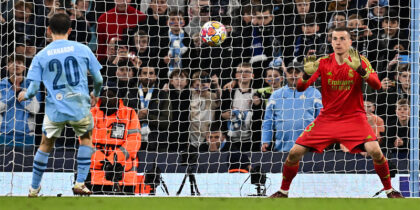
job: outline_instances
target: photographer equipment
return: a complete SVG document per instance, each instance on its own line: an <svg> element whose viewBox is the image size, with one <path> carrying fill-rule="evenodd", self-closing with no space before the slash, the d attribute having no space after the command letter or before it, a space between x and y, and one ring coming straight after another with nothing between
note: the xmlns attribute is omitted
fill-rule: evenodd
<svg viewBox="0 0 420 210"><path fill-rule="evenodd" d="M176 194L177 196L181 193L187 178L188 177L189 178L191 195L193 196L197 195L200 196L200 193L197 185L195 176L193 172L196 168L196 164L198 159L198 149L192 146L189 147L191 148L187 151L189 152L183 151L181 151L180 165L187 165L187 171L178 190Z"/></svg>
<svg viewBox="0 0 420 210"><path fill-rule="evenodd" d="M145 174L144 175L144 183L145 185L149 185L151 188L150 195L156 195L156 189L161 183L163 187L162 190L163 191L168 195L169 195L169 192L167 187L161 175L161 171L159 167L157 166L156 161L155 161L152 166L152 169L150 170L146 170Z"/></svg>
<svg viewBox="0 0 420 210"><path fill-rule="evenodd" d="M117 193L122 192L120 184L119 186L119 180L120 182L123 178L123 174L125 170L125 169L120 163L114 162L114 164L112 164L107 160L105 158L103 165L103 169L105 172L105 179L113 182L112 192ZM114 160L117 160L116 154L115 153Z"/></svg>
<svg viewBox="0 0 420 210"><path fill-rule="evenodd" d="M257 185L256 186L257 194L249 196L266 196L266 185L265 187L266 179L266 174L261 172L261 166L256 166L256 167L251 169L251 175L250 173L251 180L251 184ZM261 188L263 188L262 192L261 189Z"/></svg>

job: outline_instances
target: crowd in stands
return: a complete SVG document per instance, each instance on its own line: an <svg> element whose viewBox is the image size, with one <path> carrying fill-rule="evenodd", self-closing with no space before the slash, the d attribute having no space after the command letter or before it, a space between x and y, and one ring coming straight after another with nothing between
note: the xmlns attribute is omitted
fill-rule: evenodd
<svg viewBox="0 0 420 210"><path fill-rule="evenodd" d="M138 126L127 129L141 129L141 145L133 145L134 149L162 152L198 151L203 152L226 151L288 151L300 134L321 111L322 107L320 90L316 85L303 92L296 91L296 83L303 73L303 57L314 54L319 57L332 53L331 40L331 30L335 27L349 27L354 47L371 62L382 83L382 90L376 91L364 86L367 117L388 157L407 158L409 142L410 96L409 31L409 1L386 0L197 0L23 0L1 1L1 40L0 125L0 144L17 146L38 144L43 112L45 92L29 101L18 103L15 96L30 83L24 77L34 55L53 40L46 29L50 16L55 13L67 13L72 19L72 30L69 39L88 45L96 54L103 67L102 72L105 86L109 86L113 93L103 94L100 103L91 110L95 117L105 116L110 117L117 111L126 110L121 115L137 118L129 126ZM200 27L210 19L224 23L229 36L220 47L209 47L200 38ZM66 139L56 143L65 145L78 144L73 134L66 129ZM113 131L116 139L129 137L119 136L117 126ZM103 144L103 139L94 139L97 145ZM108 125L97 122L95 129ZM107 99L108 95L116 96L118 100ZM126 113L128 108L134 109L136 113ZM340 145L333 145L330 149L340 149ZM132 161L138 157L129 153Z"/></svg>

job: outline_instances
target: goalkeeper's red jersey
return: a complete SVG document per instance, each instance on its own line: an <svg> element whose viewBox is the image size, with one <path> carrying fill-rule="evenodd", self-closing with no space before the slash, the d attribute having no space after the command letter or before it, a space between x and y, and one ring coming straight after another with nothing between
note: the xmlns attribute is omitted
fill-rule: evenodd
<svg viewBox="0 0 420 210"><path fill-rule="evenodd" d="M297 87L298 91L303 91L310 85L321 75L322 89L322 98L323 108L320 114L326 117L330 117L334 118L349 115L353 115L357 114L365 116L362 90L364 79L359 74L346 64L339 65L336 61L335 56L335 52L331 54L321 58L318 69L306 83L303 83L301 79L299 81ZM362 64L362 68L366 70L370 74L366 82L375 90L380 89L381 84L376 73L367 59L361 55Z"/></svg>

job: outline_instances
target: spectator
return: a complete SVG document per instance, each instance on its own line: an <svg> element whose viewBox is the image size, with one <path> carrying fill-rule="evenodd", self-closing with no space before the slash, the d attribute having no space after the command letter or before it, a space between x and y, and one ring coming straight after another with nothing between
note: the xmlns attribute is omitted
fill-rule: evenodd
<svg viewBox="0 0 420 210"><path fill-rule="evenodd" d="M146 23L145 25L140 27L141 30L149 32L148 33L149 37L153 38L154 37L163 36L163 33L166 33L168 25L167 26L168 18L168 9L167 0L151 0L149 4L149 6L146 12L147 17L146 19Z"/></svg>
<svg viewBox="0 0 420 210"><path fill-rule="evenodd" d="M220 106L220 101L221 90L219 85L217 76L210 77L208 72L203 71L201 72L195 72L192 76L191 88L190 113L189 120L190 118L190 123L189 130L190 134L189 138L191 146L198 148L200 147L200 144L205 143L205 138L206 134L210 131L210 125L215 119L215 109ZM216 87L216 92L214 93L211 91L210 86L212 84Z"/></svg>
<svg viewBox="0 0 420 210"><path fill-rule="evenodd" d="M261 130L267 104L269 99L273 92L279 89L283 84L284 77L283 76L284 63L282 62L280 66L276 66L272 65L272 61L269 68L265 70L264 74L265 82L268 86L263 88L257 89L253 97L254 102L253 113L252 125L251 130L253 131L252 140L254 142L259 142L261 139Z"/></svg>
<svg viewBox="0 0 420 210"><path fill-rule="evenodd" d="M26 68L24 64L25 60L24 55L13 55L13 54L8 57L7 68L8 76L0 81L0 133L0 144L11 146L23 147L24 146L34 146L34 144L35 116L38 112L40 108L40 94L38 93L35 97L30 100L19 102L18 103L17 96L22 89L28 88L30 82L24 76Z"/></svg>
<svg viewBox="0 0 420 210"><path fill-rule="evenodd" d="M393 82L386 78L381 82L383 86L382 91L378 91L377 104L377 115L384 119L386 125L388 120L391 116L395 116L395 105L399 99L405 99L409 100L410 98L410 68L409 64L400 64L398 68L398 72L395 78L396 82Z"/></svg>
<svg viewBox="0 0 420 210"><path fill-rule="evenodd" d="M31 43L42 42L42 38L41 40L37 35L41 27L37 25L36 19L33 12L34 6L32 2L27 2L20 0L15 2L14 9L14 19L6 22L3 26L3 31L4 35L2 39L2 43L4 47L8 51L2 50L4 54L11 53L15 50L15 44L25 44L28 39Z"/></svg>
<svg viewBox="0 0 420 210"><path fill-rule="evenodd" d="M169 139L170 143L168 151L187 151L189 142L189 131L190 120L189 122L190 95L188 75L186 71L177 69L172 71L172 72L169 78L169 85L168 83L164 86L163 90L168 92L171 103L171 119L169 127Z"/></svg>
<svg viewBox="0 0 420 210"><path fill-rule="evenodd" d="M189 24L185 27L185 32L188 34L193 34L201 32L201 28L206 22L210 21L210 0L191 0L190 4L191 8L189 15L190 15L190 20Z"/></svg>
<svg viewBox="0 0 420 210"><path fill-rule="evenodd" d="M151 64L149 62L153 61L158 55L158 47L154 46L151 45L152 40L151 40L144 30L138 30L134 35L132 41L131 46L135 46L135 49L129 51L134 51L141 61L141 66L147 66Z"/></svg>
<svg viewBox="0 0 420 210"><path fill-rule="evenodd" d="M328 29L327 36L327 40L326 45L323 45L327 48L324 49L322 49L320 50L325 52L325 54L329 54L333 53L332 42L332 32L334 31L335 27L332 27Z"/></svg>
<svg viewBox="0 0 420 210"><path fill-rule="evenodd" d="M117 42L116 48L117 54L115 58L111 63L111 67L116 66L118 66L118 63L122 62L122 61L133 67L137 70L140 69L142 62L139 57L135 56L135 52L129 50L128 40L124 39L123 40ZM107 74L111 76L115 76L115 69L113 72L112 68L108 68L110 69L107 69Z"/></svg>
<svg viewBox="0 0 420 210"><path fill-rule="evenodd" d="M334 14L328 25L328 28L335 27L335 28L339 28L346 27L347 17L346 13L344 12L338 12Z"/></svg>
<svg viewBox="0 0 420 210"><path fill-rule="evenodd" d="M379 28L380 23L387 13L387 7L389 6L387 1L371 1L366 5L367 15L364 17L366 17L368 22L367 24L371 29L375 29ZM363 13L362 11L359 12Z"/></svg>
<svg viewBox="0 0 420 210"><path fill-rule="evenodd" d="M286 73L287 85L274 92L270 98L268 103L262 128L262 145L261 150L264 152L268 150L273 138L273 131L276 131L274 151L288 152L293 146L296 140L304 130L319 114L322 107L321 94L317 89L310 87L302 92L298 92L296 88L298 80L303 76L303 65L300 63L293 63L288 67Z"/></svg>
<svg viewBox="0 0 420 210"><path fill-rule="evenodd" d="M366 114L368 121L368 122L374 131L375 134L378 139L378 140L381 144L382 139L382 135L383 137L385 131L384 122L382 118L377 115L373 114L375 113L375 103L369 100L365 100L364 103Z"/></svg>
<svg viewBox="0 0 420 210"><path fill-rule="evenodd" d="M353 14L358 12L357 8L355 7L357 6L355 3L356 1L352 3L352 0L339 0L335 1L332 1L328 4L327 11L329 11L331 15L336 12L345 11L349 12L347 13L349 14Z"/></svg>
<svg viewBox="0 0 420 210"><path fill-rule="evenodd" d="M294 61L303 62L303 57L314 54L319 56L325 54L325 52L320 50L326 50L325 42L325 38L322 34L318 33L319 27L315 19L315 15L307 15L305 19L305 24L301 26L302 28L303 34L297 37L293 47L294 53L293 52L294 57Z"/></svg>
<svg viewBox="0 0 420 210"><path fill-rule="evenodd" d="M36 47L34 44L33 40L28 37L24 35L18 35L20 36L16 36L16 42L14 52L17 55L23 55L25 58L25 65L28 69L30 65L32 61L32 60L36 53Z"/></svg>
<svg viewBox="0 0 420 210"><path fill-rule="evenodd" d="M281 42L283 46L284 44L283 54L286 65L287 64L293 61L294 57L293 55L294 51L294 45L296 41L297 37L303 34L302 27L304 25L305 17L309 14L310 10L310 6L311 0L294 0L295 10L294 15L286 19L284 23L285 23L284 36Z"/></svg>
<svg viewBox="0 0 420 210"><path fill-rule="evenodd" d="M383 51L384 47L381 42L374 38L375 36L365 23L364 19L358 14L352 14L348 19L347 26L351 31L352 40L353 40L352 44L353 48L357 49L360 53L362 55L368 58L374 70L376 70L379 74L384 71L384 66L383 62L385 59Z"/></svg>
<svg viewBox="0 0 420 210"><path fill-rule="evenodd" d="M272 10L272 5L259 5L257 6L253 6L252 11L252 27L242 30L240 35L234 38L233 43L233 55L234 59L233 64L235 66L245 61L249 61L255 69L254 73L255 75L253 84L253 88L259 88L263 87L263 71L261 68L268 65L273 59L275 53L274 46L278 46L280 41L275 38L280 36Z"/></svg>
<svg viewBox="0 0 420 210"><path fill-rule="evenodd" d="M106 66L114 65L113 63L117 55L118 43L118 42L122 41L121 39L117 37L114 37L110 39L107 45L107 55L101 59L99 60L101 64L101 65ZM107 73L105 72L107 71L103 72L103 73ZM104 75L106 74L102 74Z"/></svg>
<svg viewBox="0 0 420 210"><path fill-rule="evenodd" d="M168 144L168 134L169 120L171 119L170 112L170 104L167 92L164 91L157 88L157 79L155 66L150 66L140 68L139 75L140 83L138 89L130 89L128 95L129 100L128 102L128 106L137 110L141 125L141 130L142 138L144 143L141 149L146 149L149 151L153 151L166 152Z"/></svg>
<svg viewBox="0 0 420 210"><path fill-rule="evenodd" d="M137 70L141 68L138 65L137 67L133 66L131 62L127 59L123 59L118 62L115 72L115 79L110 79L107 81L111 81L116 83L118 88L117 95L117 97L123 100L123 102L128 102L126 101L127 99L128 91L133 88L137 88L136 86L136 82L134 76L135 75L137 75Z"/></svg>
<svg viewBox="0 0 420 210"><path fill-rule="evenodd" d="M282 86L284 77L283 76L283 69L285 69L284 63L283 62L281 66L271 66L267 69L265 70L264 74L265 82L268 86L257 90L255 95L253 96L259 100L256 104L257 105L262 104L262 108L265 110L268 100L273 92L281 88Z"/></svg>
<svg viewBox="0 0 420 210"><path fill-rule="evenodd" d="M256 92L252 88L251 84L254 76L252 65L249 63L242 63L236 67L235 77L236 81L232 87L223 91L221 108L222 112L222 118L227 121L228 135L232 143L230 150L249 151L258 148L257 142L251 142L251 121L253 113L253 96Z"/></svg>
<svg viewBox="0 0 420 210"><path fill-rule="evenodd" d="M90 168L91 180L87 180L87 185L94 194L124 193L134 194L135 185L137 185L137 168L139 164L139 160L137 154L141 145L140 125L137 114L133 109L128 107L123 104L122 100L117 97L118 88L114 83L109 83L104 88L99 101L97 105L91 110L94 121L94 127L92 131L92 139L93 147L97 149L91 158L91 164Z"/></svg>
<svg viewBox="0 0 420 210"><path fill-rule="evenodd" d="M208 132L207 133L206 137L206 141L205 143L200 145L200 147L199 151L202 152L215 152L224 151L226 147L225 148L226 142L226 138L225 134L221 131L221 127L219 123L212 123L210 127L210 131Z"/></svg>
<svg viewBox="0 0 420 210"><path fill-rule="evenodd" d="M102 59L107 53L106 43L112 38L123 34L123 30L135 27L144 23L146 16L141 12L130 6L131 0L114 0L116 5L114 8L101 15L98 20L97 30L98 40L98 48L97 53L99 59Z"/></svg>
<svg viewBox="0 0 420 210"><path fill-rule="evenodd" d="M404 29L400 29L399 20L398 14L393 10L389 10L389 16L384 17L381 25L381 29L379 32L379 38L383 43L386 50L385 52L387 56L386 58L391 61L388 64L388 69L393 59L394 59L398 56L406 53L402 52L408 50L408 36ZM387 75L385 76L389 77L392 75Z"/></svg>
<svg viewBox="0 0 420 210"><path fill-rule="evenodd" d="M164 57L163 61L169 68L168 72L165 75L163 71L159 72L159 79L168 78L172 70L178 68L182 68L186 66L184 59L188 59L188 53L185 53L188 51L191 44L191 40L188 33L185 33L183 29L182 29L185 24L183 17L183 13L179 11L171 11L169 14L169 18L167 22L168 28L169 26L169 31L162 33L162 37L160 39L160 53L159 57Z"/></svg>
<svg viewBox="0 0 420 210"><path fill-rule="evenodd" d="M406 99L401 99L395 104L395 108L396 118L394 115L387 123L387 127L385 136L385 140L382 145L387 149L388 153L387 155L389 159L393 159L393 161L398 160L404 160L408 159L409 144L410 130L410 102Z"/></svg>

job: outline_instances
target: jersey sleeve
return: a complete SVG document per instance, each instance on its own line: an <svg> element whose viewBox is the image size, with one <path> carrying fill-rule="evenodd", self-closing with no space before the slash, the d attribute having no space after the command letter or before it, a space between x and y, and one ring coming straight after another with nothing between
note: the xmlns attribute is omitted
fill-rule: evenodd
<svg viewBox="0 0 420 210"><path fill-rule="evenodd" d="M30 80L37 81L41 82L42 80L42 74L43 70L38 58L40 56L35 56L32 61L28 71L27 79Z"/></svg>
<svg viewBox="0 0 420 210"><path fill-rule="evenodd" d="M99 62L95 56L90 50L89 48L87 54L88 52L89 64L89 70L92 75L99 73L100 75L100 70L102 69L102 65Z"/></svg>
<svg viewBox="0 0 420 210"><path fill-rule="evenodd" d="M372 67L370 63L366 57L362 56L361 55L362 64L362 68L366 70L367 74L369 74L369 76L367 80L366 81L372 89L379 90L381 87L381 83L376 72L375 71Z"/></svg>
<svg viewBox="0 0 420 210"><path fill-rule="evenodd" d="M301 92L305 91L308 87L314 83L321 74L320 73L320 67L318 67L318 70L305 82L304 83L302 78L301 78L298 80L297 89L300 93Z"/></svg>

